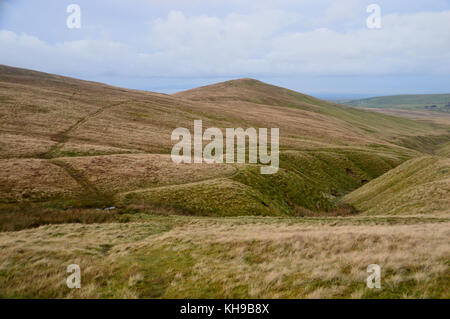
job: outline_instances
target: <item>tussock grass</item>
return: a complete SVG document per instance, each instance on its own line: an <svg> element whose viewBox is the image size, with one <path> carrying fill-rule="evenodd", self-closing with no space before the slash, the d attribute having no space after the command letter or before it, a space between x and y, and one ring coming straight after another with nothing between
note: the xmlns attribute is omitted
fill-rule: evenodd
<svg viewBox="0 0 450 319"><path fill-rule="evenodd" d="M62 168L55 165L47 161L39 159L22 159L8 160L4 159L0 161L0 202L14 202L44 200L51 200L55 198L67 198L83 192L83 188Z"/></svg>
<svg viewBox="0 0 450 319"><path fill-rule="evenodd" d="M410 225L377 223L377 219L345 218L313 219L234 218L230 219L153 217L142 223L91 225L53 225L17 232L0 234L2 253L0 257L0 294L4 297L40 297L191 298L430 298L449 298L448 286L450 253L447 240L450 229L449 219L439 222L408 218ZM65 268L72 263L80 264L82 272L82 288L70 290L65 285ZM382 290L371 290L366 287L366 267L374 262L382 267ZM334 224L341 219L342 224Z"/></svg>
<svg viewBox="0 0 450 319"><path fill-rule="evenodd" d="M125 154L121 155L99 156L68 158L59 159L70 165L75 169L82 172L89 182L95 184L98 189L105 191L112 191L116 193L132 191L142 189L175 184L181 184L227 176L234 174L236 170L232 165L226 165L176 164L171 160L170 155L150 154Z"/></svg>
<svg viewBox="0 0 450 319"><path fill-rule="evenodd" d="M29 228L35 228L43 225L54 224L79 223L88 224L112 222L127 221L127 218L119 215L117 211L109 211L90 209L83 209L71 208L63 210L49 207L45 207L34 205L4 205L0 207L0 232L11 231L16 231Z"/></svg>

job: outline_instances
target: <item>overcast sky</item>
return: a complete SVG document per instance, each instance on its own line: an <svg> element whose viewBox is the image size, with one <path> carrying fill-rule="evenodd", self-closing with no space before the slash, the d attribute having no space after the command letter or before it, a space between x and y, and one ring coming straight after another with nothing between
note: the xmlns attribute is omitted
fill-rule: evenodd
<svg viewBox="0 0 450 319"><path fill-rule="evenodd" d="M450 0L231 0L0 0L0 64L9 65L104 82L120 86L169 93L211 83L235 78L250 77L310 94L327 98L415 93L450 93ZM381 29L367 28L367 6L374 3L381 7ZM67 6L72 3L81 6L81 28L68 28L66 22L68 17Z"/></svg>

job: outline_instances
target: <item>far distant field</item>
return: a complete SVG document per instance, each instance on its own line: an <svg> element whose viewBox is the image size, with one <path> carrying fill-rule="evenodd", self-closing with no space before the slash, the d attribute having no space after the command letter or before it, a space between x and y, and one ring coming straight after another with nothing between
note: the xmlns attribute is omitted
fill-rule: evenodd
<svg viewBox="0 0 450 319"><path fill-rule="evenodd" d="M446 106L450 101L450 94L429 94L425 95L403 95L385 96L362 99L350 100L341 100L338 102L348 105L357 107L372 108L424 108L425 106L436 105L437 108L442 108Z"/></svg>

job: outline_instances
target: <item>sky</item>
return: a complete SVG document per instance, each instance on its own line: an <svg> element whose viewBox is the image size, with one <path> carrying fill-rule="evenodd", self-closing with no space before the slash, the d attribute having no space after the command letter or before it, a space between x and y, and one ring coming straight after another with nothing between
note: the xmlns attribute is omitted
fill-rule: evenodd
<svg viewBox="0 0 450 319"><path fill-rule="evenodd" d="M236 78L253 78L323 98L336 99L398 94L450 93L450 0L195 0L0 0L0 64L8 65L102 82L123 87L169 93ZM66 20L75 21L67 9L72 3L80 7L80 28L70 28ZM376 12L367 10L370 4L376 4L380 10L380 29L367 24Z"/></svg>

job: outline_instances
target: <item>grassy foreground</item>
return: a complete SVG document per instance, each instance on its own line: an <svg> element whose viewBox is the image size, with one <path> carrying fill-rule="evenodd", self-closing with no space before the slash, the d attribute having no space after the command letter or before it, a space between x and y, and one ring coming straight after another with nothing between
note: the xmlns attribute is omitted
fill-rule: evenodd
<svg viewBox="0 0 450 319"><path fill-rule="evenodd" d="M448 236L450 232L450 219L441 217L387 217L293 218L252 217L230 218L171 217L136 215L134 219L141 221L123 224L85 225L77 224L49 225L13 233L0 233L0 297L79 298L93 297L110 298L334 298L449 298L449 255ZM66 267L73 263L81 265L82 288L69 290L65 283L67 276ZM382 270L381 289L366 288L367 266L374 263L380 265Z"/></svg>

